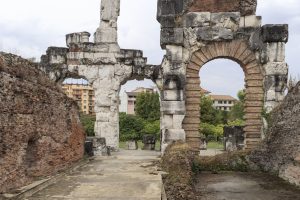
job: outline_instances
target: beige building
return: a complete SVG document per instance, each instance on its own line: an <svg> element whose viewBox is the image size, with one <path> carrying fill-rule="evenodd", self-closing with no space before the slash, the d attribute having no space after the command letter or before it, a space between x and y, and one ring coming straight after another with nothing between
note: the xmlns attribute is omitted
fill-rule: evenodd
<svg viewBox="0 0 300 200"><path fill-rule="evenodd" d="M130 92L126 92L125 90L125 93L121 98L120 112L124 112L128 114L134 115L135 113L135 109L136 99L139 93L146 92L152 93L156 92L155 89L151 88L148 88L140 87Z"/></svg>
<svg viewBox="0 0 300 200"><path fill-rule="evenodd" d="M233 107L237 100L238 99L233 98L232 96L226 95L209 95L211 98L213 102L213 107L219 110L227 111L231 111L232 107Z"/></svg>
<svg viewBox="0 0 300 200"><path fill-rule="evenodd" d="M88 114L95 114L94 110L95 102L95 97L93 88L89 85L83 84L63 84L62 88L67 96L75 100L83 113Z"/></svg>

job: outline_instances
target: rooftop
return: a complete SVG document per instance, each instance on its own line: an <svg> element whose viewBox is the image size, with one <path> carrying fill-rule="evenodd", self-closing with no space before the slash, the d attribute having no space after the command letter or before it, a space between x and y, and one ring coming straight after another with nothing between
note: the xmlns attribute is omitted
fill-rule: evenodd
<svg viewBox="0 0 300 200"><path fill-rule="evenodd" d="M208 95L210 96L212 100L226 100L233 101L237 101L237 99L229 95L215 95L211 94L213 95Z"/></svg>

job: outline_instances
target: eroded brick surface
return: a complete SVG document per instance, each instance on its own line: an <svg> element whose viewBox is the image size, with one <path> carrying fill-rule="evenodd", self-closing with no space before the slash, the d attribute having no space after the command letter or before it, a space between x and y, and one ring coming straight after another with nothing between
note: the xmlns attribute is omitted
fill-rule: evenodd
<svg viewBox="0 0 300 200"><path fill-rule="evenodd" d="M82 158L84 151L83 147L85 135L79 120L77 105L74 101L68 98L54 82L52 82L32 63L19 57L9 54L0 53L0 178L0 193L18 187L22 186L30 182L36 177L48 175L65 168L74 162Z"/></svg>

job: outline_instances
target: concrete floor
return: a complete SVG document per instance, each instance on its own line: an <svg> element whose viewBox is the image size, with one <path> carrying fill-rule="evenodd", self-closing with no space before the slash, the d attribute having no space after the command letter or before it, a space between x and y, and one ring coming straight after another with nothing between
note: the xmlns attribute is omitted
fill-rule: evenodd
<svg viewBox="0 0 300 200"><path fill-rule="evenodd" d="M219 174L204 173L200 174L197 179L198 183L196 187L199 194L201 200L300 200L300 189L290 185L280 179L279 178L264 174L227 172Z"/></svg>
<svg viewBox="0 0 300 200"><path fill-rule="evenodd" d="M158 160L159 153L151 151L127 151L123 150L117 153L112 153L112 157L98 157L69 174L65 176L52 185L26 199L31 200L43 200L47 199L54 200L68 199L81 200L128 200L139 200L143 199L148 200L160 200L162 184L161 177L157 172L156 166L152 162Z"/></svg>

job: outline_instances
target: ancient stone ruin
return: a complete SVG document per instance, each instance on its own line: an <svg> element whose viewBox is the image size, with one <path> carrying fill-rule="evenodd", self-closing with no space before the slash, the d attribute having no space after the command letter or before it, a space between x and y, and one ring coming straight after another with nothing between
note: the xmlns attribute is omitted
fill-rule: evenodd
<svg viewBox="0 0 300 200"><path fill-rule="evenodd" d="M290 90L286 97L281 105L273 110L271 119L270 126L267 136L258 150L253 151L251 156L251 160L257 164L261 168L266 171L277 174L282 178L292 183L300 186L300 144L299 146L300 138L300 117L299 119L300 111L300 81L295 87Z"/></svg>
<svg viewBox="0 0 300 200"><path fill-rule="evenodd" d="M199 71L204 64L214 59L221 58L229 59L238 63L244 71L246 92L246 111L245 144L245 149L252 149L259 144L263 136L263 124L261 114L264 107L269 112L283 99L287 81L288 67L285 61L285 44L288 40L288 26L283 24L273 25L262 25L260 16L255 16L257 0L224 0L220 1L212 0L158 0L157 19L161 25L161 47L167 51L160 66L148 65L141 51L120 49L117 38L117 23L120 7L120 0L101 0L101 16L100 27L95 31L93 43L89 40L90 34L86 32L73 33L66 36L67 48L49 47L46 55L42 56L41 68L55 81L61 82L68 77L84 77L92 84L96 95L96 102L95 111L97 115L95 130L97 136L106 138L107 145L118 150L119 132L119 94L120 86L129 80L147 78L153 80L160 90L161 106L161 118L162 152L171 141L182 140L187 141L196 151L200 147L199 124L200 82Z"/></svg>
<svg viewBox="0 0 300 200"><path fill-rule="evenodd" d="M26 185L41 176L47 176L64 169L82 158L84 151L85 134L80 122L77 104L66 96L57 84L50 80L43 72L38 69L38 65L11 54L0 53L0 157L0 193Z"/></svg>

